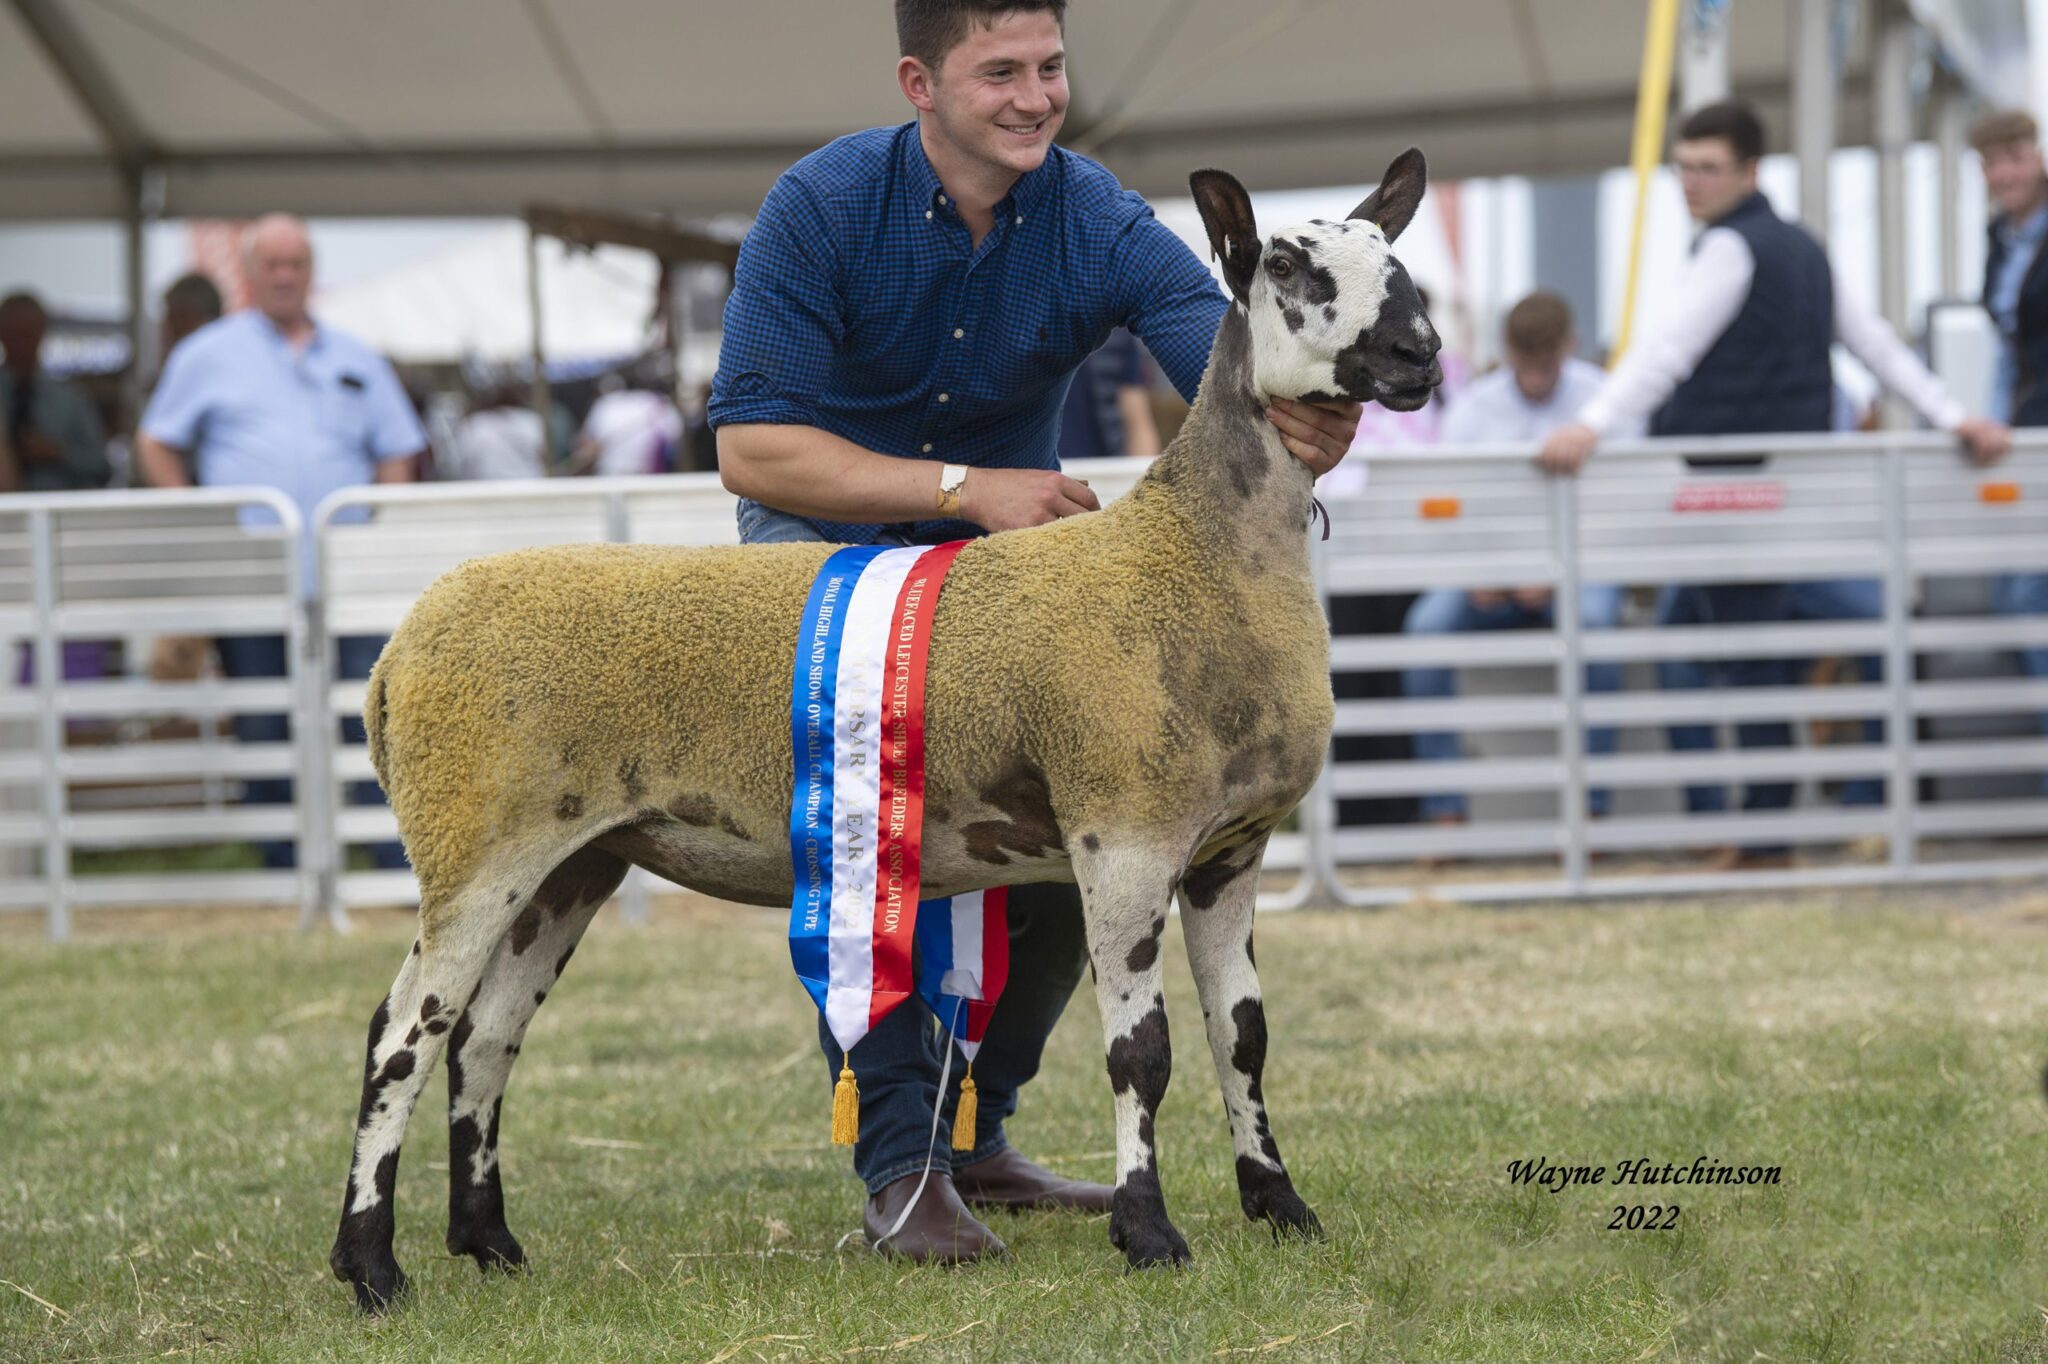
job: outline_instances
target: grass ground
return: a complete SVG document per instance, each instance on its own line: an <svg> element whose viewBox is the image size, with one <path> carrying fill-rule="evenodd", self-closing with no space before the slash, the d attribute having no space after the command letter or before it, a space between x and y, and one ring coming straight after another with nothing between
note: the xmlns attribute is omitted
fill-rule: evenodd
<svg viewBox="0 0 2048 1364"><path fill-rule="evenodd" d="M504 1114L508 1206L535 1266L522 1280L487 1279L441 1253L446 1151L436 1079L400 1173L398 1249L417 1291L402 1314L362 1321L325 1267L348 1151L366 1021L410 940L406 919L368 916L354 937L299 936L266 919L122 932L55 947L10 928L0 949L0 1359L326 1360L965 1359L2048 1360L2048 1113L2036 1077L2047 1050L2048 897L1878 898L1496 912L1446 910L1271 916L1258 943L1274 1043L1266 1087L1281 1144L1329 1239L1276 1247L1237 1212L1228 1141L1185 965L1169 950L1169 1000L1181 1061L1159 1125L1166 1196L1198 1259L1193 1270L1126 1276L1098 1218L999 1217L1012 1260L953 1272L911 1270L832 1244L854 1225L859 1195L827 1138L827 1091L804 996L787 975L779 916L694 903L663 906L645 929L601 920L533 1027ZM1110 1177L1109 1108L1093 1006L1078 999L1012 1132L1025 1150L1075 1174ZM1691 1161L1781 1166L1778 1187L1543 1191L1510 1184L1510 1159ZM1674 1230L1606 1231L1618 1203L1681 1205Z"/></svg>

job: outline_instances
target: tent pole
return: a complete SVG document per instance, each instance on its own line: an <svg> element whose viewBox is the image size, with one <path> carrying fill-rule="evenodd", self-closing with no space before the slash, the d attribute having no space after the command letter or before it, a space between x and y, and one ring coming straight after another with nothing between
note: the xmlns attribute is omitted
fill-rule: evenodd
<svg viewBox="0 0 2048 1364"><path fill-rule="evenodd" d="M1939 157L1938 228L1940 261L1939 294L1948 299L1969 298L1970 293L1962 274L1962 248L1959 209L1963 197L1962 170L1970 108L1967 95L1956 80L1943 75L1936 90L1935 129Z"/></svg>
<svg viewBox="0 0 2048 1364"><path fill-rule="evenodd" d="M1631 160L1636 187L1624 297L1616 340L1609 358L1610 367L1619 363L1630 343L1640 275L1643 239L1652 177L1662 156L1679 14L1678 0L1649 0Z"/></svg>
<svg viewBox="0 0 2048 1364"><path fill-rule="evenodd" d="M539 232L529 222L527 241L528 295L531 332L532 404L542 423L543 447L547 452L547 464L551 469L558 460L552 446L552 401L544 365L544 349L542 335L543 318L540 269Z"/></svg>
<svg viewBox="0 0 2048 1364"><path fill-rule="evenodd" d="M150 171L138 166L125 168L122 174L124 282L127 307L126 332L129 345L129 365L121 383L122 420L139 429L147 368L156 357L149 353L145 291L145 257Z"/></svg>
<svg viewBox="0 0 2048 1364"><path fill-rule="evenodd" d="M1835 0L1794 0L1790 18L1792 150L1800 172L1800 224L1824 246L1829 235L1830 197L1830 158L1836 139L1834 32Z"/></svg>

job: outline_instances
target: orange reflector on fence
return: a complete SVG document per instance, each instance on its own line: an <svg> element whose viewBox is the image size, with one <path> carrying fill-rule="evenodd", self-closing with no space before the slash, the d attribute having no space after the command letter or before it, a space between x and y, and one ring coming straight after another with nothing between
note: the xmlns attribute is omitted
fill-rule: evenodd
<svg viewBox="0 0 2048 1364"><path fill-rule="evenodd" d="M2015 503L2020 500L2020 487L2016 483L2004 482L1988 482L1980 485L1979 492L1980 501L1987 504L2006 504Z"/></svg>
<svg viewBox="0 0 2048 1364"><path fill-rule="evenodd" d="M1431 497L1422 499L1419 505L1420 516L1424 519L1434 520L1441 519L1457 519L1461 514L1462 508L1461 499L1454 497Z"/></svg>

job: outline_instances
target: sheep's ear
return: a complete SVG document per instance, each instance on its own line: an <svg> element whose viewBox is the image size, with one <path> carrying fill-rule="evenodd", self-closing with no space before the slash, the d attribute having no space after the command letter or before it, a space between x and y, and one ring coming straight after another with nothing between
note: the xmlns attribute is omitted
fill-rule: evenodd
<svg viewBox="0 0 2048 1364"><path fill-rule="evenodd" d="M1422 200L1427 181L1425 158L1418 148L1410 148L1395 159L1388 168L1379 187L1351 212L1349 219L1370 221L1381 227L1384 234L1390 242L1399 237L1412 220Z"/></svg>
<svg viewBox="0 0 2048 1364"><path fill-rule="evenodd" d="M1262 247L1248 193L1234 177L1220 170L1205 169L1194 172L1190 178L1191 190L1210 240L1213 254L1221 260L1224 278L1237 301L1248 303L1250 289Z"/></svg>

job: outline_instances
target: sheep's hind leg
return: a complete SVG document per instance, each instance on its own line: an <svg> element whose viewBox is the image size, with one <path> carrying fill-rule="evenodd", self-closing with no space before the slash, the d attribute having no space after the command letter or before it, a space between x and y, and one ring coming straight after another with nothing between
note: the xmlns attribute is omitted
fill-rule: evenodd
<svg viewBox="0 0 2048 1364"><path fill-rule="evenodd" d="M389 1307L405 1289L407 1281L393 1254L395 1187L400 1150L409 1118L465 1002L474 992L508 916L492 915L490 906L473 905L468 916L457 910L431 941L422 933L370 1023L364 1082L352 1160L338 1234L329 1256L335 1276L353 1285L359 1307L372 1313ZM488 914L488 922L471 922Z"/></svg>
<svg viewBox="0 0 2048 1364"><path fill-rule="evenodd" d="M624 860L588 846L566 860L549 876L497 945L477 992L448 1038L450 1207L446 1246L451 1254L472 1256L482 1270L519 1268L526 1261L523 1249L506 1224L498 1154L502 1097L528 1025L564 968L593 917L626 874Z"/></svg>
<svg viewBox="0 0 2048 1364"><path fill-rule="evenodd" d="M1083 893L1089 951L1094 970L1115 1105L1117 1174L1109 1227L1110 1239L1134 1268L1190 1262L1188 1245L1169 1219L1158 1174L1154 1121L1171 1075L1171 1052L1158 955L1175 867L1174 862L1143 851L1079 851L1073 861Z"/></svg>
<svg viewBox="0 0 2048 1364"><path fill-rule="evenodd" d="M1191 868L1181 885L1182 924L1203 1009L1207 1033L1232 1131L1241 1206L1249 1219L1271 1223L1276 1239L1283 1231L1311 1237L1321 1234L1320 1222L1294 1189L1272 1134L1261 1088L1268 1038L1253 948L1253 913L1264 838L1230 853L1225 858Z"/></svg>

